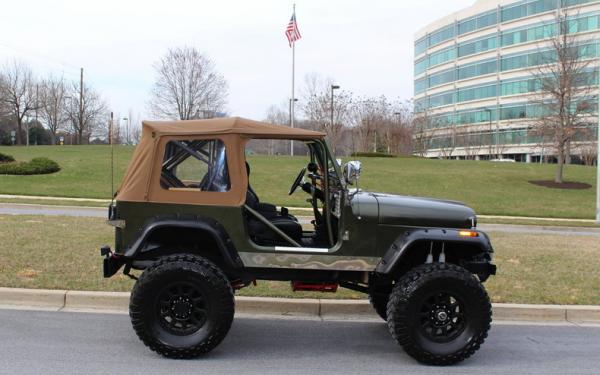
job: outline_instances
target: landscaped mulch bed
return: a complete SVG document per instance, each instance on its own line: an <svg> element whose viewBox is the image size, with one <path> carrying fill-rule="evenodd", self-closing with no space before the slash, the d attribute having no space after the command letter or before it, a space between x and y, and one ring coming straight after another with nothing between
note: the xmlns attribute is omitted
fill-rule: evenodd
<svg viewBox="0 0 600 375"><path fill-rule="evenodd" d="M586 183L576 182L570 182L566 181L562 183L557 183L551 180L532 180L527 182L532 184L549 188L564 189L568 189L581 190L588 189L592 187L592 185Z"/></svg>

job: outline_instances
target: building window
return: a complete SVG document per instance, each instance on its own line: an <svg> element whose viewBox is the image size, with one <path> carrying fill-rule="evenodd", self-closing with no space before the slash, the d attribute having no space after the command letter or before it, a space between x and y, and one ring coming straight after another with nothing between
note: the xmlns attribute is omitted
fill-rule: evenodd
<svg viewBox="0 0 600 375"><path fill-rule="evenodd" d="M427 86L428 79L426 77L415 81L414 84L414 90L415 94L418 94L424 92L427 88L428 84Z"/></svg>
<svg viewBox="0 0 600 375"><path fill-rule="evenodd" d="M464 43L459 44L458 49L458 56L461 57L467 56L473 54L484 52L493 49L497 48L497 38L494 34L494 36L481 39L475 41L471 41Z"/></svg>
<svg viewBox="0 0 600 375"><path fill-rule="evenodd" d="M450 69L430 76L429 79L429 87L433 87L447 83L452 82L455 80L455 69Z"/></svg>
<svg viewBox="0 0 600 375"><path fill-rule="evenodd" d="M428 60L427 56L416 61L414 67L414 74L417 75L422 74L428 67Z"/></svg>
<svg viewBox="0 0 600 375"><path fill-rule="evenodd" d="M438 44L442 42L453 38L454 36L454 25L450 25L440 30L433 33L429 36L429 45L430 47Z"/></svg>
<svg viewBox="0 0 600 375"><path fill-rule="evenodd" d="M488 74L495 73L497 69L497 63L495 59L472 64L458 67L458 79L460 80L469 78Z"/></svg>
<svg viewBox="0 0 600 375"><path fill-rule="evenodd" d="M454 46L447 48L437 52L431 54L429 58L429 67L433 67L433 66L441 64L451 60L454 60L456 57L456 50Z"/></svg>
<svg viewBox="0 0 600 375"><path fill-rule="evenodd" d="M421 39L415 43L415 56L420 54L426 51L428 46L427 42L428 40L428 38L426 37Z"/></svg>

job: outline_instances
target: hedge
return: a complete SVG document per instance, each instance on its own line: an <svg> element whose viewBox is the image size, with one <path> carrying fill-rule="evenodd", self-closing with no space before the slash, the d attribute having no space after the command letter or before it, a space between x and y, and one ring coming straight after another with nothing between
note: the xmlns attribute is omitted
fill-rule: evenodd
<svg viewBox="0 0 600 375"><path fill-rule="evenodd" d="M15 161L13 157L12 156L1 153L0 154L0 163L8 163L13 162Z"/></svg>
<svg viewBox="0 0 600 375"><path fill-rule="evenodd" d="M4 163L0 164L0 174L11 175L26 175L49 174L57 172L60 170L60 166L54 161L44 157L38 157L40 158L35 158L28 162L18 162Z"/></svg>

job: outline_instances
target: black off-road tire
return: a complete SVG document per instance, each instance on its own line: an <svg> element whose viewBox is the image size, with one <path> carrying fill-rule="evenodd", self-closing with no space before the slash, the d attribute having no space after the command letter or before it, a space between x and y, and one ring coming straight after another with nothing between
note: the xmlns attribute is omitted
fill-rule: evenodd
<svg viewBox="0 0 600 375"><path fill-rule="evenodd" d="M411 270L395 284L387 306L388 326L390 333L408 354L420 362L433 365L451 365L462 361L476 352L487 336L491 322L492 310L490 300L484 288L477 278L464 268L449 263L433 263L419 266ZM438 324L446 324L445 328L439 328ZM447 301L438 303L434 301Z"/></svg>
<svg viewBox="0 0 600 375"><path fill-rule="evenodd" d="M371 305L378 315L385 321L387 321L387 305L389 300L390 294L388 290L388 292L379 290L371 290L369 293L369 301Z"/></svg>
<svg viewBox="0 0 600 375"><path fill-rule="evenodd" d="M175 358L194 358L211 351L223 340L230 328L234 314L234 295L228 279L216 265L202 257L186 254L177 254L160 258L144 271L132 290L130 301L129 311L134 330L143 343L152 350L166 357ZM174 316L178 311L181 315Z"/></svg>

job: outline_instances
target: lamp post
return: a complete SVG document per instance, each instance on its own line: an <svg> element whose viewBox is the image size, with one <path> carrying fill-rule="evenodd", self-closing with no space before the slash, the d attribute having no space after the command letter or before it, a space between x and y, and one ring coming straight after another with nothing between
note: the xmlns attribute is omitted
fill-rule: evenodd
<svg viewBox="0 0 600 375"><path fill-rule="evenodd" d="M598 116L597 131L597 155L596 162L597 172L597 176L596 189L597 187L596 196L596 224L600 224L600 64L598 67L598 75L596 78L598 81L598 105L597 112Z"/></svg>
<svg viewBox="0 0 600 375"><path fill-rule="evenodd" d="M129 145L129 133L130 135L129 129L130 125L129 118L127 117L123 117L122 120L126 121L126 144Z"/></svg>
<svg viewBox="0 0 600 375"><path fill-rule="evenodd" d="M487 108L484 108L484 111L488 112L489 130L490 134L489 151L489 157L491 161L492 155L492 139L493 135L492 122L492 113L491 109Z"/></svg>

